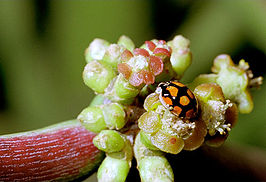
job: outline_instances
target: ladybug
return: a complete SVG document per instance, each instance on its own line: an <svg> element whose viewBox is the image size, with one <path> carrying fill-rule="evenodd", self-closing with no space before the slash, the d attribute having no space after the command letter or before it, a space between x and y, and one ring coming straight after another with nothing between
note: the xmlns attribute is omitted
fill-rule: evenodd
<svg viewBox="0 0 266 182"><path fill-rule="evenodd" d="M161 102L164 106L164 107L168 109L175 115L181 118L191 119L192 118L196 117L198 110L198 103L196 98L192 92L188 87L181 83L176 81L172 81L168 82L163 82L159 84L155 92L159 94L160 103Z"/></svg>

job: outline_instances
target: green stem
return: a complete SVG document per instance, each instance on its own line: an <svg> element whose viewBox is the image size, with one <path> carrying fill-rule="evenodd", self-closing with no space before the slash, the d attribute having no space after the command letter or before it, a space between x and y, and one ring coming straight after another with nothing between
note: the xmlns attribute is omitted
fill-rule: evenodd
<svg viewBox="0 0 266 182"><path fill-rule="evenodd" d="M113 158L114 157L107 156L102 163L98 170L97 177L99 182L123 182L125 181L129 171L130 167L129 163L125 160Z"/></svg>
<svg viewBox="0 0 266 182"><path fill-rule="evenodd" d="M174 180L174 175L171 167L169 163L165 157L163 152L149 149L143 144L142 144L140 139L140 135L138 134L135 140L134 149L135 159L136 157L139 172L140 174L141 180L144 182L158 181L163 182L173 182Z"/></svg>
<svg viewBox="0 0 266 182"><path fill-rule="evenodd" d="M113 152L107 153L106 157L100 166L98 170L97 177L99 182L124 182L126 179L131 166L131 161L133 157L133 153L131 144L129 140L125 138L124 137L125 143L124 141L124 146L122 150L118 152Z"/></svg>

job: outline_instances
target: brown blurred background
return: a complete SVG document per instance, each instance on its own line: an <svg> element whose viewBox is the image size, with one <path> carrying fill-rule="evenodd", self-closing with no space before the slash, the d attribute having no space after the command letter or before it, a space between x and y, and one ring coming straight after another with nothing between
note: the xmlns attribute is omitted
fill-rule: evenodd
<svg viewBox="0 0 266 182"><path fill-rule="evenodd" d="M0 0L0 134L36 129L65 120L75 118L83 108L87 106L94 95L92 91L83 84L81 74L85 65L84 50L94 38L99 37L115 43L121 34L129 35L138 47L145 41L153 38L169 40L176 34L181 34L190 39L193 56L193 63L183 78L183 82L189 82L200 73L209 73L214 58L219 54L225 53L230 54L236 63L243 58L249 62L255 76L265 76L266 70L266 1L260 0L223 0L219 1L203 0L196 1L190 0L166 0L162 1L134 0L71 0L67 1L23 0ZM251 145L266 149L266 82L260 89L252 92L255 104L254 111L247 115L240 115L238 124L232 131L228 141L247 145Z"/></svg>

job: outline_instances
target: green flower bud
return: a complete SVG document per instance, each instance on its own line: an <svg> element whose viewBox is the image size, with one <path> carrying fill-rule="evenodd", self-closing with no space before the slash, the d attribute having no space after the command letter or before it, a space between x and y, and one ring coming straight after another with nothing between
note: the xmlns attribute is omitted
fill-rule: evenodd
<svg viewBox="0 0 266 182"><path fill-rule="evenodd" d="M111 153L114 152L118 152L122 150L125 144L124 139L117 131L111 130L102 130L93 140L93 144L99 149L105 152Z"/></svg>
<svg viewBox="0 0 266 182"><path fill-rule="evenodd" d="M254 104L251 95L249 91L249 87L258 86L262 84L262 77L253 78L253 75L249 67L248 63L241 59L238 65L234 64L230 56L225 54L226 55L220 55L215 58L212 70L215 74L207 74L199 75L189 86L192 90L199 85L205 83L216 83L220 85L223 91L225 98L229 99L237 104L239 109L240 113L249 113L253 110Z"/></svg>
<svg viewBox="0 0 266 182"><path fill-rule="evenodd" d="M139 89L131 85L122 75L123 74L119 74L116 81L115 82L114 87L115 95L121 100L127 101L127 99L133 99L138 95L139 91ZM112 96L109 98L112 99ZM130 102L133 100L129 100Z"/></svg>
<svg viewBox="0 0 266 182"><path fill-rule="evenodd" d="M123 128L126 123L125 117L126 115L122 105L117 103L110 103L112 104L104 105L103 109L103 113L107 127L110 129L114 129L118 130L122 128Z"/></svg>
<svg viewBox="0 0 266 182"><path fill-rule="evenodd" d="M151 134L157 132L161 127L161 121L159 115L158 113L157 115L157 113L153 111L148 111L150 112L147 112L140 116L139 120L138 121L138 125L140 129L147 133Z"/></svg>
<svg viewBox="0 0 266 182"><path fill-rule="evenodd" d="M83 110L79 115L77 119L80 120L80 121L85 128L90 131L97 133L104 129L107 129L106 125L104 121L104 117L102 111L102 109L98 107L88 107L84 109Z"/></svg>
<svg viewBox="0 0 266 182"><path fill-rule="evenodd" d="M120 45L124 46L125 48L131 51L133 51L133 50L135 47L134 42L128 37L124 35L122 35L119 39L117 44Z"/></svg>
<svg viewBox="0 0 266 182"><path fill-rule="evenodd" d="M143 104L145 110L148 111L155 111L160 104L161 106L161 102L160 102L158 94L154 93L153 93L149 95L148 95L145 100L144 102L144 106Z"/></svg>
<svg viewBox="0 0 266 182"><path fill-rule="evenodd" d="M141 181L145 182L156 181L174 181L174 177L172 169L169 163L165 157L164 158L164 153L158 150L150 150L142 143L140 138L140 134L138 134L135 139L134 150L135 157L137 161L139 173L140 173Z"/></svg>
<svg viewBox="0 0 266 182"><path fill-rule="evenodd" d="M171 167L169 163L165 157L157 156L148 156L140 161L138 165L138 168L140 173L141 181L146 182L156 181L165 182L173 182L174 180L174 175Z"/></svg>
<svg viewBox="0 0 266 182"><path fill-rule="evenodd" d="M135 139L134 148L134 156L136 159L138 163L143 159L147 157L148 156L159 156L164 157L165 153L159 150L151 150L146 147L142 142L140 136L141 138L140 133L138 133Z"/></svg>
<svg viewBox="0 0 266 182"><path fill-rule="evenodd" d="M133 151L132 146L129 140L125 138L125 144L123 148L120 152L111 153L107 153L107 155L113 158L124 160L128 161L131 165L131 161L133 158Z"/></svg>
<svg viewBox="0 0 266 182"><path fill-rule="evenodd" d="M227 133L231 128L231 124L226 123L226 110L234 105L232 105L229 100L225 100L222 89L221 88L218 84L210 83L208 84L202 84L196 87L194 91L195 94L199 102L201 113L200 117L205 123L207 127L208 132L210 136L214 136L217 132L223 135L227 134Z"/></svg>
<svg viewBox="0 0 266 182"><path fill-rule="evenodd" d="M251 95L250 92L246 90L247 91L243 91L237 98L238 108L241 113L245 113L247 114L251 112L253 110L254 106L253 100Z"/></svg>
<svg viewBox="0 0 266 182"><path fill-rule="evenodd" d="M154 146L151 142L151 136L143 131L140 131L140 139L141 141L148 149L153 150L158 150L158 148Z"/></svg>
<svg viewBox="0 0 266 182"><path fill-rule="evenodd" d="M174 38L172 41L168 42L168 44L172 49L172 53L170 59L170 61L174 70L178 75L178 79L182 77L184 73L191 64L192 59L192 55L189 47L190 45L190 41L182 36L180 35L179 35L175 37Z"/></svg>
<svg viewBox="0 0 266 182"><path fill-rule="evenodd" d="M98 61L90 61L85 67L83 73L83 79L85 84L96 92L99 93L104 93L104 91L112 80L113 80L116 75L116 74L113 69L109 66Z"/></svg>
<svg viewBox="0 0 266 182"><path fill-rule="evenodd" d="M210 100L214 100L218 101L225 102L225 100L222 89L221 88L218 84L212 83L205 83L200 85L195 88L194 92L196 95L198 100L203 102L203 104L207 103Z"/></svg>
<svg viewBox="0 0 266 182"><path fill-rule="evenodd" d="M125 181L129 171L130 167L129 163L127 161L110 157L111 156L106 156L106 157L100 166L98 170L97 177L99 182L123 182Z"/></svg>
<svg viewBox="0 0 266 182"><path fill-rule="evenodd" d="M104 62L112 67L112 68L117 69L117 65L121 62L120 56L125 49L125 48L120 46L116 44L111 44L106 50L106 51L102 60Z"/></svg>
<svg viewBox="0 0 266 182"><path fill-rule="evenodd" d="M89 63L90 61L97 60L101 60L103 57L107 48L109 47L110 43L105 40L97 38L93 40L90 44L88 48L86 49L85 54L86 62Z"/></svg>
<svg viewBox="0 0 266 182"><path fill-rule="evenodd" d="M225 97L237 103L238 105L239 111L242 113L250 113L253 109L253 102L250 94L248 90L249 82L249 77L246 71L249 67L248 63L245 63L244 59L239 62L239 66L235 66L230 56L226 55L220 55L215 58L213 68L212 67L213 72L217 73L218 74L218 78L216 79L216 83L218 83L222 88Z"/></svg>
<svg viewBox="0 0 266 182"><path fill-rule="evenodd" d="M206 83L216 83L216 80L218 76L217 74L201 74L195 78L192 83L188 84L187 86L192 90L194 90L198 85Z"/></svg>
<svg viewBox="0 0 266 182"><path fill-rule="evenodd" d="M162 130L160 130L154 134L151 135L151 140L152 144L161 150L168 153L176 154L180 152L183 148L184 147L184 143L183 139L180 138L174 135L172 135L165 131L161 129Z"/></svg>
<svg viewBox="0 0 266 182"><path fill-rule="evenodd" d="M226 69L229 66L235 66L230 56L225 54L224 55L220 55L216 57L213 64L212 71L215 73L219 73L222 69Z"/></svg>

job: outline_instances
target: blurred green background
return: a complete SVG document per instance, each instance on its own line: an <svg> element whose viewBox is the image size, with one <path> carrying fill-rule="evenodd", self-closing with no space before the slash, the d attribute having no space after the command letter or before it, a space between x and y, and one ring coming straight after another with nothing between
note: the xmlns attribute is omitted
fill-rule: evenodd
<svg viewBox="0 0 266 182"><path fill-rule="evenodd" d="M134 0L102 0L98 1L86 0L53 1L15 0L0 0L0 134L36 129L65 120L75 118L83 108L87 106L94 95L83 83L81 75L85 65L84 50L94 38L99 37L115 43L121 34L129 35L138 47L145 41L153 38L169 40L177 34L181 34L190 39L193 56L193 64L186 73L183 82L188 82L201 73L209 73L214 58L219 54L225 53L230 54L236 63L243 58L249 62L255 76L265 76L266 70L266 1L260 0L223 0L219 1L203 0L196 1L190 0L168 0L162 1ZM255 104L254 111L247 115L240 115L238 124L232 131L228 141L261 147L266 150L266 82L260 89L252 92Z"/></svg>

